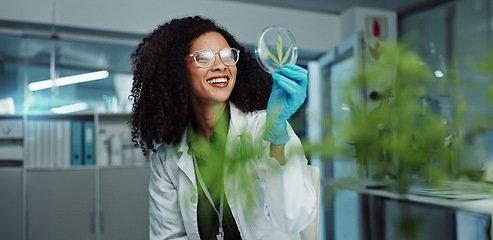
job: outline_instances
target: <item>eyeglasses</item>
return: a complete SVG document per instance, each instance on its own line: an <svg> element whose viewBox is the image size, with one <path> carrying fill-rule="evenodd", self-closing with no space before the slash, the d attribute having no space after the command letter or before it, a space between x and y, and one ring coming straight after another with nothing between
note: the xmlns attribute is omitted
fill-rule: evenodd
<svg viewBox="0 0 493 240"><path fill-rule="evenodd" d="M187 59L193 56L195 61L198 66L203 68L207 68L213 65L215 61L215 54L218 53L221 59L225 65L231 66L236 64L239 58L239 54L240 50L235 48L225 48L219 51L214 51L207 49L199 50L194 52L185 58Z"/></svg>

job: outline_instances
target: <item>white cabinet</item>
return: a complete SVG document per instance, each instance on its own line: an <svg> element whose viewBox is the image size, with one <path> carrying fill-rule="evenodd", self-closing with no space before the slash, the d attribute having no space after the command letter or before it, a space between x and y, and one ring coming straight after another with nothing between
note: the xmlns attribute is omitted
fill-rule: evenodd
<svg viewBox="0 0 493 240"><path fill-rule="evenodd" d="M96 205L95 192L95 169L48 169L46 170L29 170L26 172L27 188L27 239L32 240L44 240L49 239L53 240L78 239L85 240L96 239L95 226L95 209Z"/></svg>
<svg viewBox="0 0 493 240"><path fill-rule="evenodd" d="M0 239L22 239L23 233L22 210L22 167L2 167L0 170Z"/></svg>
<svg viewBox="0 0 493 240"><path fill-rule="evenodd" d="M18 115L8 115L6 116L0 115L0 239L22 239L23 235L23 170L22 165L23 157L23 131L22 116Z"/></svg>
<svg viewBox="0 0 493 240"><path fill-rule="evenodd" d="M148 197L149 166L148 160L139 149L134 148L130 140L129 113L81 113L83 114L61 115L46 114L34 115L0 115L0 239L25 240L64 240L68 239L95 240L120 240L147 239L149 234ZM87 144L86 140L91 139L94 159L90 164L73 165L71 161L72 144L71 123L77 121L93 123L92 137L84 139L81 144ZM112 144L112 149L101 146L100 131L104 129L107 141L118 139L119 144ZM99 160L103 157L108 158L102 164Z"/></svg>
<svg viewBox="0 0 493 240"><path fill-rule="evenodd" d="M4 118L0 119L0 139L22 139L23 135L23 130L22 126L23 126L22 122L22 118L16 117L18 118L12 118L8 117L10 118Z"/></svg>
<svg viewBox="0 0 493 240"><path fill-rule="evenodd" d="M100 168L100 198L101 226L100 230L101 234L101 240L120 240L149 239L149 200L148 193L149 171L149 167L119 167L117 168Z"/></svg>
<svg viewBox="0 0 493 240"><path fill-rule="evenodd" d="M133 167L124 167L55 169L34 169L26 171L27 177L27 240L55 240L78 239L84 240L99 239L104 240L147 239L149 234L148 197L147 189L150 169L146 166Z"/></svg>

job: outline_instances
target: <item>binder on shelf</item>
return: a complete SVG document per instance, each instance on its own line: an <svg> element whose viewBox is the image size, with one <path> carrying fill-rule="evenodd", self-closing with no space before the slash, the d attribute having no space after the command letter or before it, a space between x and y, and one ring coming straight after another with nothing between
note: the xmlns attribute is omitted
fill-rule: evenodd
<svg viewBox="0 0 493 240"><path fill-rule="evenodd" d="M85 121L83 122L84 130L84 135L83 140L84 138L83 160L83 164L86 165L93 165L95 164L94 145L95 147L94 141L95 143L94 122L92 121Z"/></svg>
<svg viewBox="0 0 493 240"><path fill-rule="evenodd" d="M83 122L81 121L75 120L71 122L71 165L74 166L81 166L83 163Z"/></svg>
<svg viewBox="0 0 493 240"><path fill-rule="evenodd" d="M100 166L105 166L109 165L110 160L109 158L110 152L109 154L110 148L110 141L106 132L106 129L102 128L99 131L99 143L96 145L98 148L97 164Z"/></svg>
<svg viewBox="0 0 493 240"><path fill-rule="evenodd" d="M26 126L26 157L25 161L24 166L28 167L32 167L35 166L36 148L36 144L35 127L36 122L32 120L28 120Z"/></svg>
<svg viewBox="0 0 493 240"><path fill-rule="evenodd" d="M56 136L54 146L55 157L54 162L55 167L66 167L70 166L70 148L71 150L70 143L70 120L56 120L55 123L56 127L55 134Z"/></svg>
<svg viewBox="0 0 493 240"><path fill-rule="evenodd" d="M111 165L120 165L123 163L122 158L122 146L121 135L118 133L114 133L111 138L110 145L110 159Z"/></svg>
<svg viewBox="0 0 493 240"><path fill-rule="evenodd" d="M34 156L33 166L36 167L41 167L42 165L42 157L43 153L42 148L42 126L43 128L42 121L40 120L36 120L34 121L35 125L34 124L35 132L35 150L36 154Z"/></svg>
<svg viewBox="0 0 493 240"><path fill-rule="evenodd" d="M58 120L48 120L47 123L48 134L47 137L48 141L47 142L48 145L46 149L48 150L46 167L56 167L57 159L57 154L56 139L57 135L56 128L56 121Z"/></svg>
<svg viewBox="0 0 493 240"><path fill-rule="evenodd" d="M54 140L55 152L54 165L57 167L62 167L62 158L63 150L62 146L63 140L63 136L62 121L60 120L56 120L55 123L55 132L54 130L55 136Z"/></svg>
<svg viewBox="0 0 493 240"><path fill-rule="evenodd" d="M71 163L71 121L69 120L62 120L63 130L63 141L60 146L60 149L64 150L63 151L62 158L62 162L61 166L65 167L69 167Z"/></svg>
<svg viewBox="0 0 493 240"><path fill-rule="evenodd" d="M49 167L50 157L50 139L49 137L50 135L49 120L41 120L41 142L40 140L42 155L40 167Z"/></svg>

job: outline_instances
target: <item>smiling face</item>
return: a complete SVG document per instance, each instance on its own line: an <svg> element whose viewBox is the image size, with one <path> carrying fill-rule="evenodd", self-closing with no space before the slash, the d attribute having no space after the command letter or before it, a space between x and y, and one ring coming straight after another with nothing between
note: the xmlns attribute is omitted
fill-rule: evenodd
<svg viewBox="0 0 493 240"><path fill-rule="evenodd" d="M199 67L195 62L194 58L190 57L186 59L186 65L189 84L189 90L192 104L199 104L196 106L201 106L222 103L226 104L227 101L234 87L236 79L237 69L236 65L229 66L224 64L219 54L215 54L215 60L212 66L205 68ZM224 37L220 34L216 32L210 32L202 35L193 41L189 53L190 54L198 50L208 49L215 52L230 47Z"/></svg>

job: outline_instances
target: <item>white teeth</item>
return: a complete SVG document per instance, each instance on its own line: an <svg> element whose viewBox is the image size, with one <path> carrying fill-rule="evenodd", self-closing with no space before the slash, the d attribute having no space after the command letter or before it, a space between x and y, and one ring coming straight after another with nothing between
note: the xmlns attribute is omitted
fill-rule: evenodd
<svg viewBox="0 0 493 240"><path fill-rule="evenodd" d="M207 80L207 82L212 84L225 83L227 82L227 78L213 78L215 79L211 79Z"/></svg>

